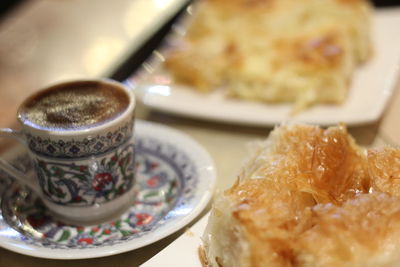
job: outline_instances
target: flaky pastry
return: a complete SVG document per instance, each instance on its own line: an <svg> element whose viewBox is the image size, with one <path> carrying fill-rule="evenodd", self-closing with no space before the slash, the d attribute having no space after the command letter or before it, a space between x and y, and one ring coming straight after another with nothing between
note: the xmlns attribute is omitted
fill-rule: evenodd
<svg viewBox="0 0 400 267"><path fill-rule="evenodd" d="M203 236L202 256L204 266L232 267L259 266L364 266L400 266L400 182L400 150L392 148L365 149L357 145L343 125L326 129L307 125L288 125L276 128L265 141L258 144L251 159L246 163L237 181L231 188L216 196L207 227Z"/></svg>
<svg viewBox="0 0 400 267"><path fill-rule="evenodd" d="M367 0L200 0L194 9L192 18L186 34L180 44L168 54L165 65L176 81L190 86L202 92L225 89L228 96L271 103L294 102L294 111L300 111L316 103L344 103L352 76L359 63L365 62L371 54L370 27L370 6Z"/></svg>

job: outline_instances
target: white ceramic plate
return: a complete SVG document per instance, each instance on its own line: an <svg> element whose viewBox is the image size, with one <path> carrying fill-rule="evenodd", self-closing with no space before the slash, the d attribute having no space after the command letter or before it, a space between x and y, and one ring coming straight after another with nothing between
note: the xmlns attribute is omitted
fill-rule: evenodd
<svg viewBox="0 0 400 267"><path fill-rule="evenodd" d="M358 69L353 78L347 101L342 105L318 105L293 117L290 115L291 105L271 105L225 98L221 92L217 92L205 95L197 93L193 90L171 83L171 77L156 64L154 59L143 66L143 71L136 74L126 81L132 84L139 97L145 104L154 109L174 114L210 120L246 125L261 126L269 126L286 121L297 121L325 125L329 125L343 122L349 125L355 125L373 122L379 119L393 92L399 75L400 53L400 8L393 8L389 9L379 9L375 11L373 22L373 38L374 54L371 60L365 65Z"/></svg>
<svg viewBox="0 0 400 267"><path fill-rule="evenodd" d="M61 259L76 259L89 258L113 255L145 246L161 239L180 229L192 221L205 208L211 197L215 186L216 176L214 164L208 153L197 143L189 137L177 131L164 126L142 121L137 121L135 130L136 170L136 186L139 193L129 209L119 217L101 224L80 227L58 223L30 190L22 188L11 179L0 177L0 246L18 253L44 258ZM27 168L29 160L24 153L15 161Z"/></svg>

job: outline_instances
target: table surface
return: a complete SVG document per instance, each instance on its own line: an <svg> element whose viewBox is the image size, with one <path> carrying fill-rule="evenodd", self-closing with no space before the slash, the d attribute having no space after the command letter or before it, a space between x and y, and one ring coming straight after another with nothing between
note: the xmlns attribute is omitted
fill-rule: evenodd
<svg viewBox="0 0 400 267"><path fill-rule="evenodd" d="M106 76L112 68L121 63L121 59L131 47L132 38L123 33L120 19L127 11L132 3L139 0L117 0L113 1L97 0L95 12L91 12L95 0L54 1L39 0L35 1L27 1L0 21L0 84L2 88L0 92L0 126L5 127L16 127L14 115L19 104L27 95L41 87L59 80L83 77L99 77ZM215 161L217 168L217 189L224 189L231 185L247 152L247 145L253 140L266 138L271 128L243 127L178 117L151 111L139 103L136 114L139 118L164 124L187 133L207 150ZM132 251L104 258L67 261L42 259L22 255L0 248L0 266L102 266L139 266L177 238L185 229L151 245ZM381 120L373 124L348 129L359 144L366 146L376 146L384 144L400 145L400 126L397 121L400 111L400 94L397 89ZM5 152L10 146L9 142L0 142L0 151ZM85 30L80 27L80 23L87 23ZM117 18L104 20L105 17Z"/></svg>

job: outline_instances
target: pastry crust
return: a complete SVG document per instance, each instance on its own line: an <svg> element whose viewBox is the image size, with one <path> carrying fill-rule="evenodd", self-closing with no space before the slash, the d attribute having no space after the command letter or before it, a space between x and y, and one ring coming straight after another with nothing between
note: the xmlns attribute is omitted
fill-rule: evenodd
<svg viewBox="0 0 400 267"><path fill-rule="evenodd" d="M165 65L176 81L190 86L202 92L208 92L222 87L226 88L228 96L244 99L273 103L290 102L294 103L294 111L300 111L316 103L341 103L345 100L353 72L359 64L364 62L369 58L371 50L370 33L370 4L365 0L201 0L194 9L194 13L185 36L179 45L168 54Z"/></svg>
<svg viewBox="0 0 400 267"><path fill-rule="evenodd" d="M235 184L231 188L216 196L206 230L203 236L204 252L207 266L392 266L398 266L400 262L400 193L400 150L392 148L372 149L367 150L358 146L343 125L326 129L308 125L289 125L278 127L272 132L267 140L257 145L254 154L245 165Z"/></svg>

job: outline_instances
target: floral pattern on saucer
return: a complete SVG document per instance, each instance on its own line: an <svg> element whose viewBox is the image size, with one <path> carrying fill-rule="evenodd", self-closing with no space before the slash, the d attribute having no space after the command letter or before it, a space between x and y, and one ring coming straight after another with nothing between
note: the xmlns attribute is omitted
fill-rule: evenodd
<svg viewBox="0 0 400 267"><path fill-rule="evenodd" d="M187 155L174 146L150 137L138 136L136 140L136 178L135 189L137 193L136 198L129 209L117 219L97 225L87 226L77 226L63 224L54 219L38 197L33 192L14 183L10 186L6 179L0 185L0 194L2 190L0 222L2 216L6 223L0 223L0 232L10 226L19 232L9 237L30 245L55 249L81 249L103 247L117 244L141 237L152 231L174 217L173 213L185 208L186 204L194 195L198 177L195 165ZM12 190L4 190L5 186ZM26 160L19 160L19 162L26 162ZM29 168L28 164L23 168Z"/></svg>

